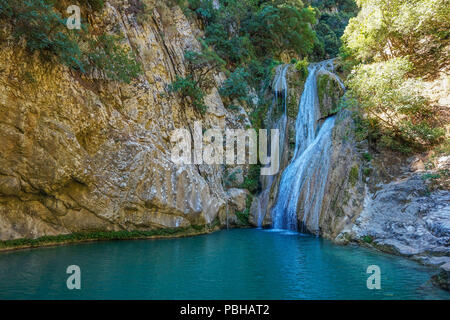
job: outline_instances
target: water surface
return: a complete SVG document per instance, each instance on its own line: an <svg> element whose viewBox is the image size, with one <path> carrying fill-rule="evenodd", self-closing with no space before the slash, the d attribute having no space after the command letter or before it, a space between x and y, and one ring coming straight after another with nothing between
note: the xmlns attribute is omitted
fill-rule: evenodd
<svg viewBox="0 0 450 320"><path fill-rule="evenodd" d="M431 285L428 280L435 271L403 258L384 254L362 248L349 246L337 246L328 241L311 236L300 235L292 232L277 232L254 229L221 231L212 234L187 238L100 242L0 253L0 299L450 299L450 294ZM81 290L68 290L66 284L67 277L66 268L70 265L78 265L81 269ZM366 284L367 277L366 270L369 265L378 265L381 269L381 290L368 290Z"/></svg>

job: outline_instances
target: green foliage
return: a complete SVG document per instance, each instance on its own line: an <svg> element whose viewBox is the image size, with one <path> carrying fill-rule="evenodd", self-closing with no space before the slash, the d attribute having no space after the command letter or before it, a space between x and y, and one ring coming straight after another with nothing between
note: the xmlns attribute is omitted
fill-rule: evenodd
<svg viewBox="0 0 450 320"><path fill-rule="evenodd" d="M366 153L363 154L363 157L366 161L370 162L372 160L372 156L371 154L366 152Z"/></svg>
<svg viewBox="0 0 450 320"><path fill-rule="evenodd" d="M199 21L204 29L204 38L199 40L203 43L203 52L209 50L215 53L225 64L218 67L230 76L223 84L220 89L220 94L228 100L229 108L234 108L233 100L238 100L242 103L247 103L251 101L248 97L249 87L256 88L260 96L258 105L252 106L251 118L254 127L262 127L266 108L266 101L261 97L271 82L273 67L277 64L276 59L285 54L293 56L305 56L312 51L316 40L315 34L311 27L316 21L316 11L310 7L305 7L301 1L293 0L273 0L269 1L239 0L218 0L213 5L213 0L178 0L177 2L182 8L186 15ZM188 75L203 92L209 89L203 84L212 82L199 79L217 67L210 61L200 66L188 63Z"/></svg>
<svg viewBox="0 0 450 320"><path fill-rule="evenodd" d="M205 113L207 108L204 103L203 98L204 100L204 94L202 90L198 85L196 81L194 81L192 77L188 76L184 78L176 76L176 81L169 85L169 91L178 93L184 98L189 97L190 101L193 105L195 109L201 113Z"/></svg>
<svg viewBox="0 0 450 320"><path fill-rule="evenodd" d="M51 236L43 236L35 239L25 238L4 241L0 241L0 249L8 248L27 247L35 247L47 244L62 243L71 243L85 241L116 240L139 239L154 237L166 237L191 234L205 231L206 230L204 226L194 225L193 226L181 228L164 228L152 230L118 231L101 231L81 232L63 235Z"/></svg>
<svg viewBox="0 0 450 320"><path fill-rule="evenodd" d="M209 25L208 25L205 31L206 36L205 41L207 44L213 46L218 55L230 65L238 65L249 59L252 53L252 44L247 36L230 36L223 24L219 23L214 23Z"/></svg>
<svg viewBox="0 0 450 320"><path fill-rule="evenodd" d="M66 21L55 8L53 2L49 0L28 0L21 2L13 0L0 0L0 20L9 21L12 26L13 35L17 41L24 39L27 50L31 53L38 52L41 58L48 61L54 60L67 66L72 69L80 71L84 73L94 68L104 72L107 77L111 80L123 81L128 83L142 73L141 67L136 61L134 56L119 45L119 38L104 34L95 39L86 32L87 28L84 24L81 30L70 30L65 26ZM81 2L96 10L103 8L103 1L95 0Z"/></svg>
<svg viewBox="0 0 450 320"><path fill-rule="evenodd" d="M249 221L250 209L253 198L251 195L248 195L246 199L246 208L242 211L236 211L235 214L239 220L241 224L245 226L249 225Z"/></svg>
<svg viewBox="0 0 450 320"><path fill-rule="evenodd" d="M296 55L305 55L312 51L315 35L310 25L315 23L315 11L311 8L306 8L298 1L267 1L257 2L249 0L245 1L233 0L221 0L218 9L211 15L214 19L207 21L205 31L205 43L213 48L222 59L226 61L227 66L233 68L245 68L254 81L262 81L267 74L264 69L272 63L273 58L283 53L292 53Z"/></svg>
<svg viewBox="0 0 450 320"><path fill-rule="evenodd" d="M317 40L314 45L314 51L313 55L316 59L321 60L336 57L342 44L340 39L344 33L344 31L350 19L356 16L358 8L354 0L315 0L311 3L314 8L316 8L319 16L318 23L313 27L317 35Z"/></svg>
<svg viewBox="0 0 450 320"><path fill-rule="evenodd" d="M370 176L372 173L372 169L370 168L365 167L364 169L363 167L363 175L366 177Z"/></svg>
<svg viewBox="0 0 450 320"><path fill-rule="evenodd" d="M211 22L215 20L216 15L216 11L213 7L213 1L211 0L188 0L188 4L189 8L190 9L195 12L200 19L206 24Z"/></svg>
<svg viewBox="0 0 450 320"><path fill-rule="evenodd" d="M188 16L194 16L201 21L204 28L204 38L200 40L202 44L202 53L186 52L185 56L188 63L187 77L177 79L178 83L174 87L185 95L189 94L194 101L200 102L201 98L200 93L209 89L207 85L212 82L208 76L212 70L225 70L229 77L220 88L220 94L231 102L236 99L242 102L248 102L248 92L249 86L261 88L261 93L268 86L273 75L271 71L275 64L274 57L284 53L299 55L305 55L312 51L315 35L311 27L315 22L315 11L311 8L305 8L300 1L288 0L264 1L258 2L251 0L221 0L214 4L212 0L190 0L178 2ZM261 115L262 106L254 106L260 110L253 113Z"/></svg>
<svg viewBox="0 0 450 320"><path fill-rule="evenodd" d="M351 19L342 39L344 43L340 54L346 71L354 68L348 80L350 94L361 104L361 119L369 134L379 146L386 147L406 153L433 146L441 142L445 136L445 131L441 124L439 110L431 104L424 95L423 77L433 78L448 65L449 53L447 49L450 35L450 8L447 0L361 0L357 3L361 9L357 17Z"/></svg>
<svg viewBox="0 0 450 320"><path fill-rule="evenodd" d="M47 60L51 60L54 56L60 62L74 69L78 69L84 72L83 55L76 40L77 31L71 31L67 30L64 19L53 9L53 5L48 1L44 0L30 0L19 2L12 0L0 0L0 19L11 21L13 26L13 35L17 41L23 38L26 42L26 48L31 53L38 51L41 57Z"/></svg>
<svg viewBox="0 0 450 320"><path fill-rule="evenodd" d="M176 80L169 86L169 91L179 93L184 98L189 97L195 109L201 113L205 113L207 108L204 102L204 90L208 89L213 80L210 76L212 71L220 69L224 67L225 63L215 52L203 44L203 52L198 52L187 50L184 55L187 65L187 76L185 77L176 76Z"/></svg>
<svg viewBox="0 0 450 320"><path fill-rule="evenodd" d="M399 139L405 144L414 145L432 145L438 143L445 133L441 128L435 126L436 121L433 110L425 97L421 93L421 83L419 79L407 78L414 66L405 58L397 58L384 62L374 63L367 65L362 64L355 68L348 80L347 84L351 91L358 100L361 107L369 117L373 119L372 123L380 127L384 136L383 140L385 145L395 148L395 142L391 141L393 137Z"/></svg>
<svg viewBox="0 0 450 320"><path fill-rule="evenodd" d="M422 177L423 180L427 180L431 179L432 180L440 179L441 177L442 176L438 173L425 173L427 174L423 174Z"/></svg>
<svg viewBox="0 0 450 320"><path fill-rule="evenodd" d="M252 165L254 164L250 165L249 171L245 178L244 177L244 181L240 187L246 189L253 194L255 194L259 191L260 183L259 185L260 173L260 165Z"/></svg>
<svg viewBox="0 0 450 320"><path fill-rule="evenodd" d="M143 72L140 64L136 62L136 58L131 52L120 45L120 37L104 34L96 39L90 41L90 49L87 55L92 67L94 67L104 71L107 77L112 80L117 80L129 83Z"/></svg>
<svg viewBox="0 0 450 320"><path fill-rule="evenodd" d="M307 78L308 74L308 69L309 63L307 58L304 58L304 59L297 61L295 65L296 70L297 70L301 73L301 77L303 81L304 80Z"/></svg>
<svg viewBox="0 0 450 320"><path fill-rule="evenodd" d="M255 53L259 56L266 56L270 54L276 56L283 52L290 52L295 54L304 56L312 52L313 46L315 39L315 32L309 27L315 23L315 11L311 8L303 8L300 2L275 1L263 4L260 9L251 16L242 22L243 31L249 36L250 40L255 48Z"/></svg>
<svg viewBox="0 0 450 320"><path fill-rule="evenodd" d="M374 240L372 236L368 235L365 236L361 239L366 243L371 244L373 241Z"/></svg>
<svg viewBox="0 0 450 320"><path fill-rule="evenodd" d="M384 61L395 58L408 56L419 71L424 74L436 72L448 63L448 54L447 45L450 34L450 7L447 0L361 0L357 2L362 9L356 18L351 19L343 37L345 44L355 57L363 62Z"/></svg>
<svg viewBox="0 0 450 320"><path fill-rule="evenodd" d="M225 63L213 50L204 45L202 52L198 52L187 50L184 54L185 59L188 65L188 72L195 75L198 79L199 83L203 82L212 70L219 70L224 67Z"/></svg>
<svg viewBox="0 0 450 320"><path fill-rule="evenodd" d="M246 100L248 91L248 85L246 79L250 75L242 68L237 68L227 79L222 85L219 89L221 95L228 98L232 101L234 99L242 100Z"/></svg>

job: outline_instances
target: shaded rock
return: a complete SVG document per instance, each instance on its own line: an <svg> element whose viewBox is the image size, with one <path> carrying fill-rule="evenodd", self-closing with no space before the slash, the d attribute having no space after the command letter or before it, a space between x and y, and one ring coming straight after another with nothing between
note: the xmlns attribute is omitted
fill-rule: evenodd
<svg viewBox="0 0 450 320"><path fill-rule="evenodd" d="M450 262L447 262L447 263L441 266L438 273L431 278L432 282L436 285L448 291L450 291Z"/></svg>
<svg viewBox="0 0 450 320"><path fill-rule="evenodd" d="M229 196L229 203L233 206L234 206L236 210L241 211L245 210L246 209L246 205L247 197L251 194L245 189L240 189L232 188L227 191L227 192Z"/></svg>

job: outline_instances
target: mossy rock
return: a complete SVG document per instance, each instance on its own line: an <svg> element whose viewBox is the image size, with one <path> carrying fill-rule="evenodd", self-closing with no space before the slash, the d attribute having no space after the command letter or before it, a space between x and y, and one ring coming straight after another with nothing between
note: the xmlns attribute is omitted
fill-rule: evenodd
<svg viewBox="0 0 450 320"><path fill-rule="evenodd" d="M355 186L359 179L359 169L358 165L356 165L352 167L349 173L349 181L352 187L356 187Z"/></svg>
<svg viewBox="0 0 450 320"><path fill-rule="evenodd" d="M289 118L293 119L297 118L300 99L303 92L304 86L306 79L302 73L294 67L290 66L287 73L288 92L287 101L287 114Z"/></svg>
<svg viewBox="0 0 450 320"><path fill-rule="evenodd" d="M344 93L344 91L336 79L331 76L327 74L320 74L317 79L317 89L319 101L320 118L322 119L334 114L336 114L339 110L339 102Z"/></svg>

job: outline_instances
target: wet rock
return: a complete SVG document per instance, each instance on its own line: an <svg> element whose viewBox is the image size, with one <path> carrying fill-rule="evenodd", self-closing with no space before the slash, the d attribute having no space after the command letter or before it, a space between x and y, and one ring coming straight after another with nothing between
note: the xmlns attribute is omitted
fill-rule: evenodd
<svg viewBox="0 0 450 320"><path fill-rule="evenodd" d="M329 116L337 113L339 109L339 104L340 100L344 93L344 88L342 83L333 73L323 70L318 73L317 80L317 89L319 101L319 109L320 113L319 118L323 119Z"/></svg>

